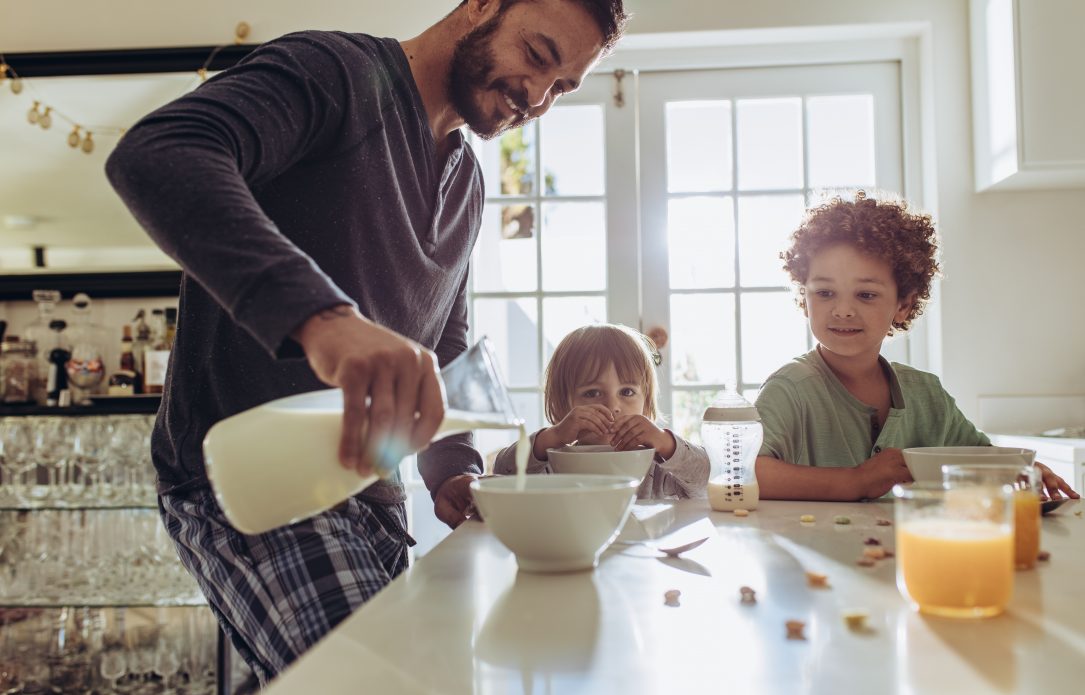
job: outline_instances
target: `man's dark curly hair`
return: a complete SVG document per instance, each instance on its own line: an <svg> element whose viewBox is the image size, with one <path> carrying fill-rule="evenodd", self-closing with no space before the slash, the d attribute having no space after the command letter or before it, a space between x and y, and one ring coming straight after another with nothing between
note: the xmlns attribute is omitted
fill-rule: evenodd
<svg viewBox="0 0 1085 695"><path fill-rule="evenodd" d="M610 53L624 33L625 26L630 16L624 9L623 0L569 0L584 8L595 21L603 36L602 54L606 55ZM503 0L498 12L503 13L515 4L526 0ZM467 0L463 0L458 7L465 4Z"/></svg>
<svg viewBox="0 0 1085 695"><path fill-rule="evenodd" d="M937 261L937 235L930 215L910 212L904 202L870 199L864 191L858 191L852 201L837 196L827 203L809 210L803 222L791 236L791 246L780 254L784 267L798 287L798 305L806 309L804 285L808 279L811 260L821 250L840 244L850 245L860 252L887 262L897 285L898 299L915 294L915 300L905 321L894 322L890 335L896 330L907 330L914 319L921 315L930 295L932 279L941 270Z"/></svg>

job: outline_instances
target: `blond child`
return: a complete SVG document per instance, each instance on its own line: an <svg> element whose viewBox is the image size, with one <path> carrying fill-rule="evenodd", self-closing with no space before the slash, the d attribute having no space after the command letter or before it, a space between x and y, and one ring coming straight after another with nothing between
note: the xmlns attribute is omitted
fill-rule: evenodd
<svg viewBox="0 0 1085 695"><path fill-rule="evenodd" d="M544 395L547 419L554 424L531 435L531 453L528 460L528 473L551 473L546 450L570 444L609 444L619 451L649 446L655 450L654 462L638 491L639 498L705 497L710 463L705 450L656 424L656 383L655 366L658 355L649 338L622 325L600 324L577 328L559 343L547 368ZM499 452L495 462L495 473L515 473L515 444Z"/></svg>
<svg viewBox="0 0 1085 695"><path fill-rule="evenodd" d="M762 499L855 500L880 497L896 484L912 481L900 449L921 446L990 445L990 440L963 415L936 376L885 359L879 354L885 337L908 329L929 298L932 279L940 269L936 261L937 237L930 216L911 213L903 203L873 200L860 191L852 201L839 198L810 211L781 257L799 293L798 303L818 344L814 350L791 361L768 378L755 401L764 427L764 442L755 466ZM1078 497L1066 483L1042 464L1037 464L1050 495Z"/></svg>

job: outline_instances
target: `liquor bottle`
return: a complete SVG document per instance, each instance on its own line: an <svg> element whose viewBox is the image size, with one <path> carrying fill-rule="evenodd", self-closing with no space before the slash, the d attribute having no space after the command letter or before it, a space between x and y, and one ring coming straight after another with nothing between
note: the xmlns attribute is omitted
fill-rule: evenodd
<svg viewBox="0 0 1085 695"><path fill-rule="evenodd" d="M135 335L132 345L132 350L135 363L135 369L141 376L146 373L145 356L145 351L151 347L152 343L152 334L151 327L145 319L145 310L140 309L133 319L133 326Z"/></svg>
<svg viewBox="0 0 1085 695"><path fill-rule="evenodd" d="M109 380L108 392L110 396L134 395L142 392L142 380L137 368L133 351L133 341L130 325L124 325L122 331L122 335L120 359L120 368L112 374Z"/></svg>
<svg viewBox="0 0 1085 695"><path fill-rule="evenodd" d="M175 328L176 309L152 309L152 322L154 326L153 344L150 348L144 351L145 359L144 384L147 393L163 393Z"/></svg>

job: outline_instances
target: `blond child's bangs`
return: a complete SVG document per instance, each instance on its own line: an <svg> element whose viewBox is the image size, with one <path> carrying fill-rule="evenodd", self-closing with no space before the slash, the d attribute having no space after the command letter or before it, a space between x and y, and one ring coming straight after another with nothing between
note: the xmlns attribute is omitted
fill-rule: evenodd
<svg viewBox="0 0 1085 695"><path fill-rule="evenodd" d="M555 424L565 417L572 408L573 398L578 387L595 382L612 363L621 382L642 385L645 401L645 416L653 420L656 416L655 396L656 384L653 356L647 338L623 326L604 324L581 327L567 335L556 348L547 369L545 390L547 419Z"/></svg>

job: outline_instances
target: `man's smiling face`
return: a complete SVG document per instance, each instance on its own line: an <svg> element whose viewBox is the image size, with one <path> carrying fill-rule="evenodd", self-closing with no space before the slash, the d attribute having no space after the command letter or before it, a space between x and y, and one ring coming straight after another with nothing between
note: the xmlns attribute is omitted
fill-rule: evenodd
<svg viewBox="0 0 1085 695"><path fill-rule="evenodd" d="M493 15L461 39L454 50L449 79L449 93L453 106L472 131L485 139L490 139L513 127L517 127L544 114L561 94L574 91L601 56L603 37L595 21L585 9L570 0L518 0L511 4L506 0L501 7L494 6Z"/></svg>

